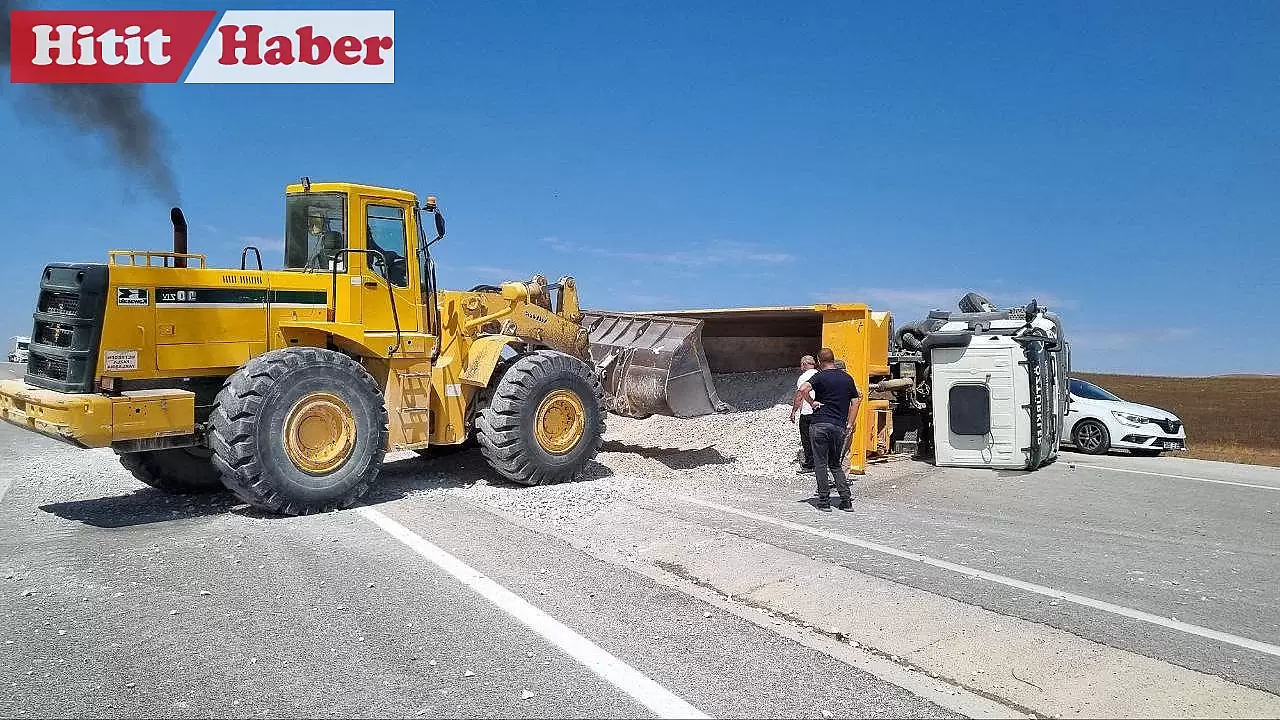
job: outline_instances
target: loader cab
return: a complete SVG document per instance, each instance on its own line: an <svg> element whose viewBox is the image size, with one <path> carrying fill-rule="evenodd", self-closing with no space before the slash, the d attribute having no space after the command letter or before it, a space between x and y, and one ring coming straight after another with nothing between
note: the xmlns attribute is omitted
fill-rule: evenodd
<svg viewBox="0 0 1280 720"><path fill-rule="evenodd" d="M303 182L286 188L285 209L284 270L333 276L335 320L359 323L376 330L428 331L434 312L434 274L417 196L409 191L348 183L313 183L304 178ZM434 213L434 198L430 198L430 210Z"/></svg>

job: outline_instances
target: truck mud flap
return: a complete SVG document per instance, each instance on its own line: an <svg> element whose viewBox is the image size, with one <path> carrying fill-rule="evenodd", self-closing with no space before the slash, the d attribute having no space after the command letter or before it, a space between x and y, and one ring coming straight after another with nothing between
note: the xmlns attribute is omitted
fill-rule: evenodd
<svg viewBox="0 0 1280 720"><path fill-rule="evenodd" d="M717 395L701 339L702 320L585 310L582 323L590 335L590 354L604 386L607 410L617 415L640 418L656 415L686 418L733 411L733 407L722 401Z"/></svg>

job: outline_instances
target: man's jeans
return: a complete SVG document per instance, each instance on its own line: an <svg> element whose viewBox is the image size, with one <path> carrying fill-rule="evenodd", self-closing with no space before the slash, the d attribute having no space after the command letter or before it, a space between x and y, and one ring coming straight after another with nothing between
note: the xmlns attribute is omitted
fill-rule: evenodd
<svg viewBox="0 0 1280 720"><path fill-rule="evenodd" d="M850 488L843 469L841 454L845 437L846 428L825 422L810 424L810 431L816 474L818 497L824 501L829 500L831 490L827 477L829 469L834 478L837 491L843 501L851 498Z"/></svg>
<svg viewBox="0 0 1280 720"><path fill-rule="evenodd" d="M803 461L802 466L807 469L812 469L814 466L814 461L810 431L812 414L803 414L799 416L799 429L803 453Z"/></svg>

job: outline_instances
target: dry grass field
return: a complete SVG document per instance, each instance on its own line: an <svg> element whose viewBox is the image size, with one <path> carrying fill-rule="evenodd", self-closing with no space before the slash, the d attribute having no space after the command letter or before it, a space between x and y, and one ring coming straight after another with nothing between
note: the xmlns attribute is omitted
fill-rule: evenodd
<svg viewBox="0 0 1280 720"><path fill-rule="evenodd" d="M1183 378L1074 373L1077 377L1096 384L1126 400L1161 407L1174 413L1186 423L1188 450L1173 455L1194 458L1280 467L1280 376L1227 376L1196 378Z"/></svg>

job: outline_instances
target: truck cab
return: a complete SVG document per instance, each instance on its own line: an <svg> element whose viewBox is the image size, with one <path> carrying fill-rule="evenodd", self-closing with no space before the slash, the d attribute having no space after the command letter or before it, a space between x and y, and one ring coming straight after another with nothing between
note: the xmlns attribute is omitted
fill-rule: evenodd
<svg viewBox="0 0 1280 720"><path fill-rule="evenodd" d="M16 336L10 339L13 341L13 346L8 355L8 361L12 363L17 363L24 364L28 362L29 352L29 337L23 336Z"/></svg>
<svg viewBox="0 0 1280 720"><path fill-rule="evenodd" d="M908 340L891 360L903 377L913 378L915 397L897 409L905 415L902 430L912 432L912 444L931 449L936 465L944 467L980 467L1000 469L1033 470L1056 460L1070 398L1068 391L1070 352L1060 319L1033 301L1025 307L1000 310L991 307L957 313L934 310L924 322L906 326L900 332L899 341Z"/></svg>

